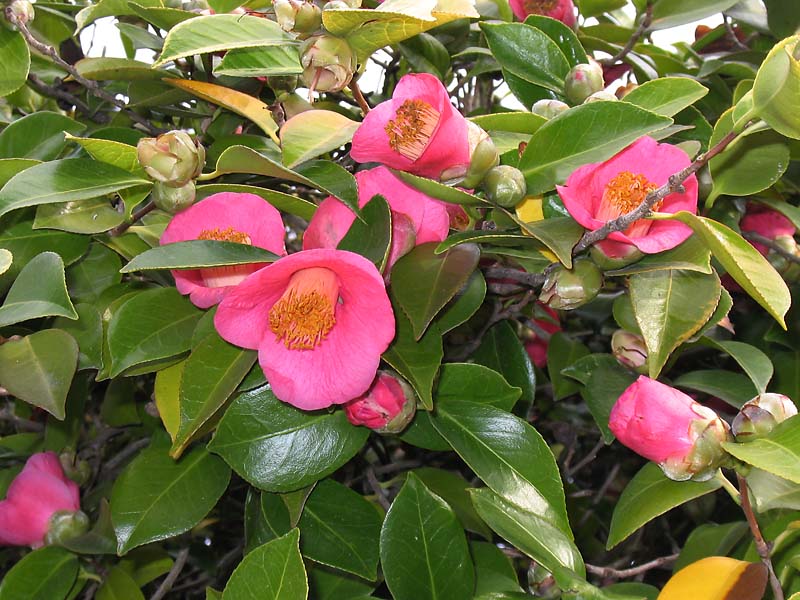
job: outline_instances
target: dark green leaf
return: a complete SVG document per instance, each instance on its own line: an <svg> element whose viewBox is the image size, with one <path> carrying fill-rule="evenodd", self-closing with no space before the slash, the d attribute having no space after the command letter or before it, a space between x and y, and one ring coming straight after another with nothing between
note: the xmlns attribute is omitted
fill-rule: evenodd
<svg viewBox="0 0 800 600"><path fill-rule="evenodd" d="M546 245L567 268L572 268L572 250L584 233L584 229L570 217L555 217L534 222L526 223L512 216L518 222L523 230Z"/></svg>
<svg viewBox="0 0 800 600"><path fill-rule="evenodd" d="M522 392L520 399L526 406L532 404L534 400L536 381L534 369L529 356L513 328L508 321L502 321L492 327L484 336L481 344L472 356L474 361L502 374L509 384L520 388Z"/></svg>
<svg viewBox="0 0 800 600"><path fill-rule="evenodd" d="M17 277L0 309L0 328L16 323L46 316L59 316L74 320L79 318L69 298L66 287L63 262L60 256L52 252L44 252L28 262Z"/></svg>
<svg viewBox="0 0 800 600"><path fill-rule="evenodd" d="M389 206L384 197L375 195L361 210L360 217L355 220L348 231L339 243L337 249L355 252L364 256L376 265L379 271L383 271L388 262L392 239L392 222L393 216Z"/></svg>
<svg viewBox="0 0 800 600"><path fill-rule="evenodd" d="M245 532L245 554L265 543L287 534L292 527L288 510L286 505L279 494L260 492L254 488L250 488L246 497L244 522Z"/></svg>
<svg viewBox="0 0 800 600"><path fill-rule="evenodd" d="M492 543L474 541L469 543L476 573L476 586L475 595L479 596L484 593L501 592L521 592L516 572L510 558L504 554L502 550Z"/></svg>
<svg viewBox="0 0 800 600"><path fill-rule="evenodd" d="M428 467L424 467L412 471L425 485L429 490L443 499L449 505L464 528L479 534L489 541L492 537L491 531L476 513L467 490L471 486L463 477L454 472L443 469Z"/></svg>
<svg viewBox="0 0 800 600"><path fill-rule="evenodd" d="M739 409L747 401L753 398L757 393L756 389L752 382L745 376L735 372L711 369L707 370L693 371L682 374L673 381L674 386L702 392L721 399Z"/></svg>
<svg viewBox="0 0 800 600"><path fill-rule="evenodd" d="M119 567L112 567L101 586L97 591L96 600L144 600L144 596L133 578L126 571Z"/></svg>
<svg viewBox="0 0 800 600"><path fill-rule="evenodd" d="M0 584L0 600L62 600L66 598L76 579L79 567L77 557L63 549L55 546L48 546L30 553L17 563L4 576Z"/></svg>
<svg viewBox="0 0 800 600"><path fill-rule="evenodd" d="M547 349L547 368L553 388L554 398L558 400L578 392L579 386L574 381L562 375L561 371L590 353L589 349L581 342L570 337L562 332L557 332L551 336Z"/></svg>
<svg viewBox="0 0 800 600"><path fill-rule="evenodd" d="M0 134L0 158L26 158L47 161L56 158L66 144L65 137L65 131L71 133L78 133L86 129L84 125L64 115L52 112L43 111L32 113L9 124ZM6 49L9 46L4 46L4 58Z"/></svg>
<svg viewBox="0 0 800 600"><path fill-rule="evenodd" d="M93 302L98 300L102 292L110 286L120 283L121 277L119 271L121 264L119 254L99 243L93 243L90 247L88 253L79 261L69 267L66 271L67 284L71 295L75 300Z"/></svg>
<svg viewBox="0 0 800 600"><path fill-rule="evenodd" d="M467 206L476 205L480 205L487 206L486 202L481 198L468 193L456 187L449 186L432 180L401 171L391 171L404 182L431 197L449 203Z"/></svg>
<svg viewBox="0 0 800 600"><path fill-rule="evenodd" d="M445 306L436 319L436 327L443 335L456 328L470 319L480 307L485 299L487 287L485 279L480 271L476 269L470 277L467 282L449 303Z"/></svg>
<svg viewBox="0 0 800 600"><path fill-rule="evenodd" d="M673 573L700 559L712 556L728 556L733 548L749 530L746 521L737 521L730 523L723 524L707 523L699 526L690 533L683 547L677 560L673 566Z"/></svg>
<svg viewBox="0 0 800 600"><path fill-rule="evenodd" d="M259 247L240 243L209 240L192 240L163 245L139 254L120 270L124 273L154 269L194 269L219 266L226 266L256 263L270 263L278 259L278 255Z"/></svg>

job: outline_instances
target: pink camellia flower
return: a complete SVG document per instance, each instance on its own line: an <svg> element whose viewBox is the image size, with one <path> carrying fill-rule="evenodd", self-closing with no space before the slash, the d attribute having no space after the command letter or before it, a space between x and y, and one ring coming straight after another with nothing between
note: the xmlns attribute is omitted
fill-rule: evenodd
<svg viewBox="0 0 800 600"><path fill-rule="evenodd" d="M394 168L437 180L449 172L464 174L470 163L471 153L467 121L451 104L447 90L439 79L429 74L408 74L401 78L396 87L392 99L381 103L369 112L353 137L351 155L354 160L361 162L378 162Z"/></svg>
<svg viewBox="0 0 800 600"><path fill-rule="evenodd" d="M416 410L416 401L413 391L406 382L387 372L380 371L365 394L345 404L344 410L350 423L357 426L364 426L382 433L398 433L404 429L413 418Z"/></svg>
<svg viewBox="0 0 800 600"><path fill-rule="evenodd" d="M667 183L669 177L690 165L689 157L680 148L667 144L660 144L650 137L644 136L607 161L585 165L575 170L569 177L565 185L556 187L566 208L575 220L587 229L594 231L610 221L637 208L649 193ZM688 226L676 221L654 221L640 218L623 232L615 232L596 245L610 258L628 257L634 246L642 252L650 254L671 249L685 241L693 232ZM695 214L697 209L698 185L696 177L692 175L683 184L685 192L670 194L653 208L659 212L671 213L684 210Z"/></svg>
<svg viewBox="0 0 800 600"><path fill-rule="evenodd" d="M696 402L683 392L644 376L640 377L624 391L612 409L609 420L609 428L621 443L646 458L659 464L667 476L675 480L695 479L702 480L710 478L725 456L721 443L730 439L729 426L712 410Z"/></svg>
<svg viewBox="0 0 800 600"><path fill-rule="evenodd" d="M228 294L219 305L214 322L219 334L230 343L259 351L259 361L276 397L301 409L312 410L346 402L364 393L371 384L377 370L381 355L395 335L395 320L382 277L373 263L358 254L334 249L312 249L289 255L249 276Z"/></svg>
<svg viewBox="0 0 800 600"><path fill-rule="evenodd" d="M444 204L429 197L401 181L385 167L381 166L356 173L359 193L359 206L363 207L375 194L380 194L387 200L392 212L392 240L387 270L403 255L416 245L431 242L440 242L445 239L449 230L449 214ZM355 219L355 214L339 200L329 196L320 205L304 234L303 249L324 248L335 248L346 234Z"/></svg>
<svg viewBox="0 0 800 600"><path fill-rule="evenodd" d="M785 237L791 242L797 230L790 220L780 213L758 204L749 204L745 215L740 222L740 228L742 232L753 232L773 241ZM763 256L769 255L769 248L755 240L750 242Z"/></svg>
<svg viewBox="0 0 800 600"><path fill-rule="evenodd" d="M188 240L208 240L225 241L257 246L279 255L285 255L284 237L285 231L280 214L274 207L261 198L253 194L225 192L212 195L175 215L169 223L160 240L161 245ZM189 296L193 304L204 309L215 305L232 289L250 274L265 266L263 262L251 264L190 270L172 270L179 293Z"/></svg>
<svg viewBox="0 0 800 600"><path fill-rule="evenodd" d="M527 16L533 14L546 16L560 21L569 27L574 27L576 22L575 11L575 7L572 0L508 0L513 12L520 21L524 21Z"/></svg>
<svg viewBox="0 0 800 600"><path fill-rule="evenodd" d="M531 360L537 367L542 368L547 364L547 350L549 345L550 337L557 332L562 330L559 318L558 313L545 305L538 303L538 306L546 313L545 317L532 320L536 328L532 330L533 337L524 344L526 350Z"/></svg>
<svg viewBox="0 0 800 600"><path fill-rule="evenodd" d="M65 476L57 455L52 452L33 454L26 463L22 471L14 479L8 489L6 499L0 502L0 545L11 545L39 547L43 545L50 526L51 518L59 511L75 512L80 510L80 497L78 485Z"/></svg>

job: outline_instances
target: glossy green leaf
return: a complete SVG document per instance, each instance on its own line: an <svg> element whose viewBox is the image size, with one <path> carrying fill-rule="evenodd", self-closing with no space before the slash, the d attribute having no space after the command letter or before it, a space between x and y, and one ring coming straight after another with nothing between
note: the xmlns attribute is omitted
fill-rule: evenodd
<svg viewBox="0 0 800 600"><path fill-rule="evenodd" d="M294 42L274 21L246 15L226 15L203 16L187 20L173 27L166 38L160 59L152 66L156 67L183 57L239 48L247 48L290 44Z"/></svg>
<svg viewBox="0 0 800 600"><path fill-rule="evenodd" d="M309 580L309 596L317 600L368 600L372 599L371 593L375 586L367 584L363 580L329 569L317 566L311 569L308 576Z"/></svg>
<svg viewBox="0 0 800 600"><path fill-rule="evenodd" d="M108 326L108 349L111 362L110 373L113 377L132 367L146 363L179 355L189 350L192 330L203 313L197 309L185 298L179 295L174 288L156 288L139 293L128 300L117 310Z"/></svg>
<svg viewBox="0 0 800 600"><path fill-rule="evenodd" d="M519 223L523 231L545 244L567 268L572 268L572 250L584 233L584 229L570 217L555 217L533 222L524 222L512 215L513 219Z"/></svg>
<svg viewBox="0 0 800 600"><path fill-rule="evenodd" d="M214 332L202 340L192 351L184 367L180 389L180 426L175 436L170 454L174 457L179 456L196 437L221 416L221 412L231 396L256 361L256 352L231 345Z"/></svg>
<svg viewBox="0 0 800 600"><path fill-rule="evenodd" d="M285 122L280 130L283 163L289 168L293 168L299 164L338 148L350 142L360 123L352 120L337 112L325 110L309 110L300 113Z"/></svg>
<svg viewBox="0 0 800 600"><path fill-rule="evenodd" d="M65 415L65 403L78 360L78 346L73 337L64 331L53 329L42 330L17 340L7 341L0 346L0 386L4 387L10 394L30 404L42 408L58 419L63 419Z"/></svg>
<svg viewBox="0 0 800 600"><path fill-rule="evenodd" d="M337 249L351 251L362 255L375 264L379 271L383 272L387 264L391 248L393 215L389 205L383 196L376 195L365 204L360 212L360 218L355 219L347 232L338 244ZM405 218L401 214L398 218Z"/></svg>
<svg viewBox="0 0 800 600"><path fill-rule="evenodd" d="M120 567L112 567L109 571L103 583L97 591L96 600L144 600L144 596L132 576Z"/></svg>
<svg viewBox="0 0 800 600"><path fill-rule="evenodd" d="M555 460L547 444L535 429L517 417L495 407L469 402L452 402L437 406L437 411L432 420L435 428L479 477L499 495L540 516L562 531L567 537L571 537L562 483Z"/></svg>
<svg viewBox="0 0 800 600"><path fill-rule="evenodd" d="M684 545L677 560L673 566L673 573L700 559L712 556L728 556L732 549L748 532L747 522L743 520L724 524L708 523L702 524L691 532Z"/></svg>
<svg viewBox="0 0 800 600"><path fill-rule="evenodd" d="M685 211L681 211L672 217L690 226L709 248L731 277L785 328L784 317L791 303L791 297L785 282L775 270L757 250L734 231L717 221L697 216Z"/></svg>
<svg viewBox="0 0 800 600"><path fill-rule="evenodd" d="M665 29L693 22L710 16L727 9L736 4L738 0L657 0L654 4L653 17L651 29L656 30Z"/></svg>
<svg viewBox="0 0 800 600"><path fill-rule="evenodd" d="M372 581L377 578L377 567L379 556L379 541L382 519L373 505L362 496L343 485L330 479L325 479L316 485L306 501L298 526L301 532L301 552L306 558L359 576Z"/></svg>
<svg viewBox="0 0 800 600"><path fill-rule="evenodd" d="M678 482L667 478L655 463L648 463L630 480L615 506L607 542L607 548L611 549L651 520L684 503L719 489L721 485L716 478L703 482L686 481Z"/></svg>
<svg viewBox="0 0 800 600"><path fill-rule="evenodd" d="M753 108L758 117L766 121L770 127L785 136L800 140L800 120L798 116L800 83L800 62L797 58L797 46L800 41L800 36L795 35L786 38L773 47L759 69L753 87Z"/></svg>
<svg viewBox="0 0 800 600"><path fill-rule="evenodd" d="M708 370L690 371L679 376L672 382L674 386L702 392L719 398L739 409L747 401L753 398L757 393L755 386L749 378L738 373L725 370L708 369Z"/></svg>
<svg viewBox="0 0 800 600"><path fill-rule="evenodd" d="M522 592L518 582L517 574L510 558L504 554L502 550L495 545L487 542L471 541L470 549L476 571L476 587L475 594L479 597L482 593L505 592Z"/></svg>
<svg viewBox="0 0 800 600"><path fill-rule="evenodd" d="M226 52L219 64L214 67L214 75L219 76L243 77L278 76L293 75L301 73L302 69L297 48L293 46L271 46L256 48L244 48L236 49Z"/></svg>
<svg viewBox="0 0 800 600"><path fill-rule="evenodd" d="M687 77L664 77L645 82L625 95L623 101L633 104L656 114L668 117L672 117L684 109L707 95L709 90L704 86L695 80Z"/></svg>
<svg viewBox="0 0 800 600"><path fill-rule="evenodd" d="M440 497L449 505L464 528L480 535L487 540L492 540L491 530L480 518L474 508L467 490L472 486L460 475L454 472L443 469L430 467L422 467L412 472L422 481L429 490Z"/></svg>
<svg viewBox="0 0 800 600"><path fill-rule="evenodd" d="M456 328L470 319L477 311L485 299L487 288L485 279L480 271L476 269L470 277L467 282L455 296L444 308L437 317L435 321L438 329L443 335Z"/></svg>
<svg viewBox="0 0 800 600"><path fill-rule="evenodd" d="M25 84L30 66L30 51L21 33L5 28L0 33L0 45L3 49L3 60L0 64L0 97L6 96L14 92Z"/></svg>
<svg viewBox="0 0 800 600"><path fill-rule="evenodd" d="M709 274L713 273L710 262L710 251L699 237L693 235L687 241L672 249L656 254L647 255L642 259L628 266L604 272L605 276L624 276L665 269L679 269Z"/></svg>
<svg viewBox="0 0 800 600"><path fill-rule="evenodd" d="M75 233L90 234L105 232L121 224L126 219L125 214L117 210L106 196L105 197L63 203L42 205L37 208L34 229L49 228Z"/></svg>
<svg viewBox="0 0 800 600"><path fill-rule="evenodd" d="M648 349L648 359L649 377L656 379L672 352L699 330L710 318L717 306L721 292L720 278L714 273L710 275L689 271L677 270L664 270L633 275L629 282L630 295L636 320Z"/></svg>
<svg viewBox="0 0 800 600"><path fill-rule="evenodd" d="M464 532L451 508L440 498L431 492L414 474L410 473L386 516L380 536L380 548L381 562L387 585L395 600L458 600L471 597L474 589L474 570Z"/></svg>
<svg viewBox="0 0 800 600"><path fill-rule="evenodd" d="M117 538L117 550L121 555L138 546L178 535L192 528L206 516L226 490L230 479L230 470L222 460L210 454L202 447L195 447L178 461L171 459L168 454L169 445L164 438L155 440L130 463L114 483L110 499L112 519Z"/></svg>
<svg viewBox="0 0 800 600"><path fill-rule="evenodd" d="M240 243L209 240L192 240L163 245L151 249L138 255L120 270L124 273L157 269L196 269L209 267L226 266L256 263L270 263L278 259L278 255L259 247Z"/></svg>
<svg viewBox="0 0 800 600"><path fill-rule="evenodd" d="M567 60L570 67L580 64L588 63L588 59L585 51L573 29L569 27L559 20L538 14L529 14L525 19L525 25L531 26L545 33L559 48Z"/></svg>
<svg viewBox="0 0 800 600"><path fill-rule="evenodd" d="M197 201L220 192L229 192L248 193L258 195L271 204L280 211L296 215L308 221L312 218L318 205L303 198L268 189L248 185L230 184L208 184L197 187Z"/></svg>
<svg viewBox="0 0 800 600"><path fill-rule="evenodd" d="M65 132L72 133L79 133L85 129L85 125L59 113L42 111L32 113L9 124L0 134L0 158L24 158L45 161L55 159L66 145Z"/></svg>
<svg viewBox="0 0 800 600"><path fill-rule="evenodd" d="M121 282L121 276L119 272L121 264L120 256L109 248L99 243L93 243L90 247L88 253L77 262L66 269L66 280L70 294L75 300L93 302L97 300L105 289Z"/></svg>
<svg viewBox="0 0 800 600"><path fill-rule="evenodd" d="M267 542L278 538L288 533L292 527L288 510L280 494L261 492L251 487L246 496L244 521L245 531L245 555L257 547Z"/></svg>
<svg viewBox="0 0 800 600"><path fill-rule="evenodd" d="M479 205L487 206L486 201L479 197L475 196L456 187L452 187L436 181L401 171L394 170L393 173L404 182L431 197L448 203L462 205L466 206Z"/></svg>
<svg viewBox="0 0 800 600"><path fill-rule="evenodd" d="M435 254L436 243L429 243L418 246L399 260L392 269L392 285L393 295L411 322L416 340L420 339L433 319L464 285L469 277L476 268L480 257L480 251L476 245L466 244L454 247L441 254Z"/></svg>
<svg viewBox="0 0 800 600"><path fill-rule="evenodd" d="M781 423L767 435L747 443L723 442L724 449L735 457L753 466L798 484L800 480L800 427L800 416L795 416Z"/></svg>
<svg viewBox="0 0 800 600"><path fill-rule="evenodd" d="M754 346L742 342L732 341L719 341L706 337L703 342L728 354L738 363L752 381L759 393L764 393L772 377L774 369L771 361L766 354Z"/></svg>
<svg viewBox="0 0 800 600"><path fill-rule="evenodd" d="M500 373L508 383L521 389L520 401L526 405L532 405L535 396L536 378L534 368L530 358L515 331L508 321L500 321L486 332L478 349L473 353L472 358L476 363L486 366Z"/></svg>
<svg viewBox="0 0 800 600"><path fill-rule="evenodd" d="M117 141L91 137L76 137L71 135L67 135L67 140L76 143L88 153L94 159L120 168L132 173L138 174L144 176L144 172L138 160L137 150L136 146Z"/></svg>
<svg viewBox="0 0 800 600"><path fill-rule="evenodd" d="M313 413L301 411L277 399L266 386L239 395L229 407L219 424L214 437L208 446L210 450L222 456L238 474L257 487L270 491L292 491L323 478L347 462L363 445L369 433L367 428L350 426L342 410L331 413Z"/></svg>
<svg viewBox="0 0 800 600"><path fill-rule="evenodd" d="M547 345L547 368L553 388L554 399L560 400L578 391L579 387L575 381L562 375L561 371L590 353L589 349L581 342L559 331L552 335Z"/></svg>
<svg viewBox="0 0 800 600"><path fill-rule="evenodd" d="M0 584L0 600L63 600L67 597L78 575L79 564L76 556L57 546L49 546L34 551L28 554L13 566L4 576Z"/></svg>
<svg viewBox="0 0 800 600"><path fill-rule="evenodd" d="M61 317L54 320L53 327L68 333L74 338L78 345L79 349L78 370L89 369L99 369L102 365L101 347L102 343L102 321L98 310L94 305L87 303L79 303L74 306L79 319L75 321Z"/></svg>
<svg viewBox="0 0 800 600"><path fill-rule="evenodd" d="M44 252L33 259L22 269L10 289L0 309L0 327L46 316L60 316L77 320L78 316L69 297L66 286L63 261L59 255L52 252Z"/></svg>
<svg viewBox="0 0 800 600"><path fill-rule="evenodd" d="M160 79L166 76L172 76L172 74L161 70L155 70L151 68L149 63L126 58L108 57L88 57L80 60L74 65L79 74L86 79L100 81L111 80L127 81Z"/></svg>
<svg viewBox="0 0 800 600"><path fill-rule="evenodd" d="M87 159L74 158L43 163L29 168L13 177L0 191L0 216L23 207L83 200L105 195L136 186L149 184L148 180L137 177L128 172L108 164Z"/></svg>
<svg viewBox="0 0 800 600"><path fill-rule="evenodd" d="M222 600L305 600L308 596L308 583L305 569L298 545L300 534L299 529L294 529L284 536L269 542L249 553L234 571L229 580L222 595Z"/></svg>
<svg viewBox="0 0 800 600"><path fill-rule="evenodd" d="M669 126L672 120L624 102L595 102L575 107L550 120L534 133L518 165L525 175L528 195L539 194L553 189L557 183L563 183L576 168L589 163L606 160L640 137Z"/></svg>

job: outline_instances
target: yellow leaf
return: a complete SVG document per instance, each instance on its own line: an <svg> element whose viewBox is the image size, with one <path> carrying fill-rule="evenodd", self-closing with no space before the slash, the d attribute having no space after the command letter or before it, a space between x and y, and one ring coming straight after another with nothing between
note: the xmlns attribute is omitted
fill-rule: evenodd
<svg viewBox="0 0 800 600"><path fill-rule="evenodd" d="M674 574L664 587L657 600L761 600L765 592L768 576L764 564L747 562L725 557L708 557L693 563Z"/></svg>
<svg viewBox="0 0 800 600"><path fill-rule="evenodd" d="M515 206L515 212L518 219L525 223L531 223L540 221L544 219L543 208L543 196L528 196ZM558 262L556 255L549 250L545 249L540 249L539 253L551 262ZM528 236L533 237L530 233L523 228L522 233Z"/></svg>
<svg viewBox="0 0 800 600"><path fill-rule="evenodd" d="M234 112L250 120L263 130L276 144L281 144L276 134L278 127L271 115L271 111L267 105L256 98L244 93L218 85L204 82L171 78L166 78L162 81L186 91L204 100L217 104Z"/></svg>
<svg viewBox="0 0 800 600"><path fill-rule="evenodd" d="M161 419L173 442L180 425L180 389L183 372L186 361L182 361L178 363L160 371L156 375L154 390L155 402Z"/></svg>

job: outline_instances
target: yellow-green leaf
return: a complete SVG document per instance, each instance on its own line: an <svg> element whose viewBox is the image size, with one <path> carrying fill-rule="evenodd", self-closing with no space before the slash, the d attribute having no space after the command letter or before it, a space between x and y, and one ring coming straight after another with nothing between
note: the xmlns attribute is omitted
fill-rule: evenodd
<svg viewBox="0 0 800 600"><path fill-rule="evenodd" d="M360 124L334 111L322 110L310 110L302 112L288 120L281 128L280 135L283 152L282 159L283 164L291 168L301 163L349 143Z"/></svg>

